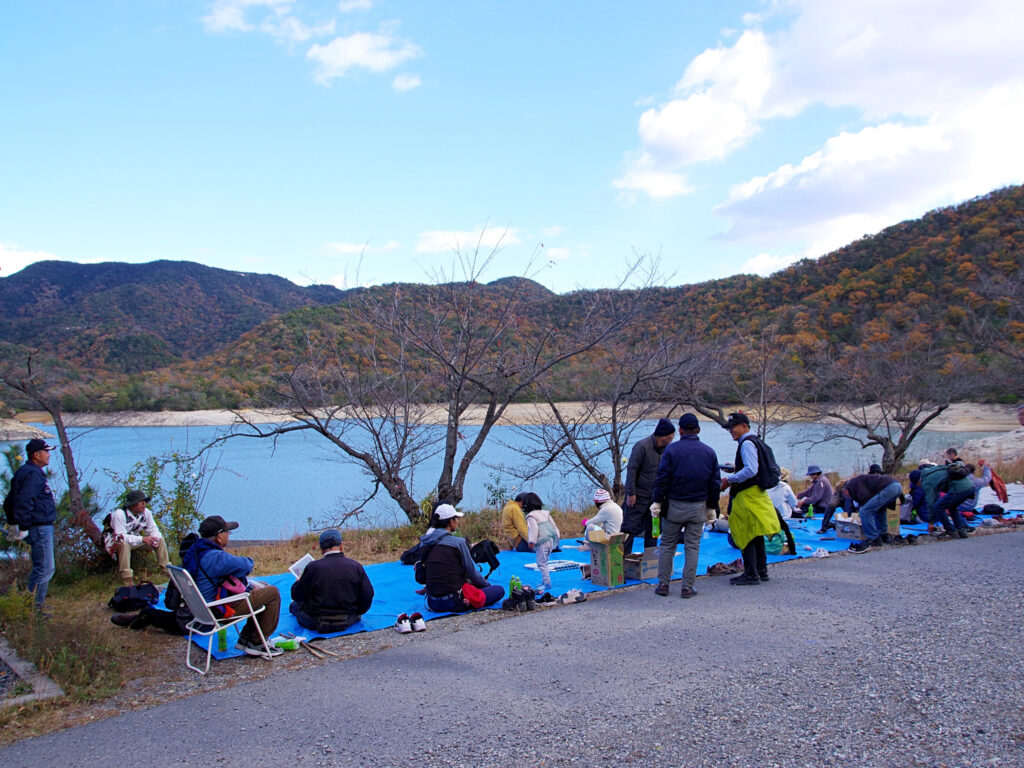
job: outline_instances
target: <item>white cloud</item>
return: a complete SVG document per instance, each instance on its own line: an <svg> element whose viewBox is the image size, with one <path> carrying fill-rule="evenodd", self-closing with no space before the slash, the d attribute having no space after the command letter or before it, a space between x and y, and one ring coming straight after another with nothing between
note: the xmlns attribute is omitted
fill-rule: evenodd
<svg viewBox="0 0 1024 768"><path fill-rule="evenodd" d="M340 0L337 6L338 11L344 13L360 10L368 10L372 8L373 4L373 0Z"/></svg>
<svg viewBox="0 0 1024 768"><path fill-rule="evenodd" d="M279 18L269 18L260 25L260 30L276 39L292 43L305 42L311 39L326 36L334 33L336 23L332 20L316 25L308 25L293 16L284 16Z"/></svg>
<svg viewBox="0 0 1024 768"><path fill-rule="evenodd" d="M420 76L403 73L395 77L392 84L396 91L402 92L414 89L421 85L422 81Z"/></svg>
<svg viewBox="0 0 1024 768"><path fill-rule="evenodd" d="M351 68L363 68L375 72L382 72L395 68L410 59L420 56L420 49L414 44L397 40L387 33L382 34L359 32L346 37L339 37L325 45L313 45L307 53L307 58L315 64L314 80L324 85L329 85L333 80L345 76Z"/></svg>
<svg viewBox="0 0 1024 768"><path fill-rule="evenodd" d="M544 237L553 237L558 236L564 233L565 229L562 225L552 225L542 229L540 234Z"/></svg>
<svg viewBox="0 0 1024 768"><path fill-rule="evenodd" d="M644 156L633 163L622 177L613 181L615 187L622 190L634 192L643 192L653 198L666 198L689 193L692 189L684 175L666 171L649 170L653 164L649 156Z"/></svg>
<svg viewBox="0 0 1024 768"><path fill-rule="evenodd" d="M38 261L57 260L56 256L47 252L27 250L15 244L0 242L0 277L7 277L29 265Z"/></svg>
<svg viewBox="0 0 1024 768"><path fill-rule="evenodd" d="M494 249L505 246L518 244L520 240L516 229L482 228L476 231L433 230L420 233L416 253L436 253L456 251L466 252L477 248L486 249Z"/></svg>
<svg viewBox="0 0 1024 768"><path fill-rule="evenodd" d="M545 249L544 253L552 260L563 260L568 258L571 254L569 248L559 247Z"/></svg>
<svg viewBox="0 0 1024 768"><path fill-rule="evenodd" d="M205 30L210 33L220 33L230 31L250 31L256 28L246 20L248 9L263 8L277 15L284 15L293 4L294 0L216 0L213 4L210 13L202 18Z"/></svg>
<svg viewBox="0 0 1024 768"><path fill-rule="evenodd" d="M371 246L368 241L364 243L340 242L331 242L325 243L322 249L325 253L342 254L346 254L381 253L393 251L402 246L398 241L389 241L383 245L379 246Z"/></svg>
<svg viewBox="0 0 1024 768"><path fill-rule="evenodd" d="M740 267L740 273L751 273L766 276L785 268L799 260L801 256L792 254L782 255L764 252L749 259Z"/></svg>

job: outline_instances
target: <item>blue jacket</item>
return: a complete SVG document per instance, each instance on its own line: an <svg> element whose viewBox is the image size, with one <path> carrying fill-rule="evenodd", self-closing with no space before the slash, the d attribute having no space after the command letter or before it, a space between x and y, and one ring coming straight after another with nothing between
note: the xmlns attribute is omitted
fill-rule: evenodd
<svg viewBox="0 0 1024 768"><path fill-rule="evenodd" d="M25 462L15 473L11 481L11 493L13 497L13 509L10 518L22 529L27 529L33 526L54 525L56 518L56 505L44 470L31 462Z"/></svg>
<svg viewBox="0 0 1024 768"><path fill-rule="evenodd" d="M652 500L665 505L668 500L700 501L711 507L717 507L720 491L721 476L716 454L709 446L701 442L696 435L684 435L666 448L662 455L652 492Z"/></svg>
<svg viewBox="0 0 1024 768"><path fill-rule="evenodd" d="M210 601L214 599L218 588L226 578L233 576L242 580L252 571L254 563L251 558L232 555L216 544L208 539L198 539L183 556L183 566L192 576L205 600Z"/></svg>

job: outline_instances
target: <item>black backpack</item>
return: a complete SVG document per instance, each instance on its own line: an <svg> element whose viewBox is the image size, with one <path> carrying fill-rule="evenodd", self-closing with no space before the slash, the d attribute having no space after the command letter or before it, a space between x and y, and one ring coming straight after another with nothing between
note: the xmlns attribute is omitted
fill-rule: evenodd
<svg viewBox="0 0 1024 768"><path fill-rule="evenodd" d="M781 472L772 450L764 441L755 436L748 439L753 441L758 455L758 470L755 478L757 486L763 490L768 490L778 485L781 479Z"/></svg>
<svg viewBox="0 0 1024 768"><path fill-rule="evenodd" d="M417 542L416 544L402 552L400 556L400 562L405 565L415 565L420 558L421 543Z"/></svg>
<svg viewBox="0 0 1024 768"><path fill-rule="evenodd" d="M148 581L132 586L123 586L116 589L114 595L108 602L108 606L117 611L123 612L138 611L145 607L155 604L159 598L159 592L153 583Z"/></svg>
<svg viewBox="0 0 1024 768"><path fill-rule="evenodd" d="M950 463L947 467L947 474L949 479L954 481L966 478L970 473L964 463L958 460Z"/></svg>
<svg viewBox="0 0 1024 768"><path fill-rule="evenodd" d="M474 562L481 564L488 564L490 569L484 578L489 578L492 572L499 567L500 563L497 558L498 546L491 540L482 540L473 546L469 551Z"/></svg>

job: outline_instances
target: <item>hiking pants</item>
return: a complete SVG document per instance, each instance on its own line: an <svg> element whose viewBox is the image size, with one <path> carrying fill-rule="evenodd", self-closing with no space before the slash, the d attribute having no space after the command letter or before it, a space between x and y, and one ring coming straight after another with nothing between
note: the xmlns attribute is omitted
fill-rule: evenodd
<svg viewBox="0 0 1024 768"><path fill-rule="evenodd" d="M670 500L667 512L662 517L661 541L659 555L658 582L666 587L671 579L677 545L682 532L684 547L683 587L692 588L695 580L698 562L700 546L706 514L706 501L692 501Z"/></svg>
<svg viewBox="0 0 1024 768"><path fill-rule="evenodd" d="M259 644L259 640L256 623L262 631L265 639L269 639L273 634L278 624L281 600L279 590L273 586L265 586L249 592L249 600L254 611L258 610L261 606L265 606L265 610L249 618L240 634L240 638L252 644ZM244 615L246 611L245 605L237 602L231 605L239 615Z"/></svg>
<svg viewBox="0 0 1024 768"><path fill-rule="evenodd" d="M767 568L765 540L763 535L757 535L752 539L742 551L742 556L744 568L744 573L749 579L756 580L763 576L768 576Z"/></svg>
<svg viewBox="0 0 1024 768"><path fill-rule="evenodd" d="M961 503L973 497L974 490L954 493L947 493L934 504L931 510L933 521L942 524L945 530L951 532L954 528L958 530L969 528L961 512L958 508Z"/></svg>
<svg viewBox="0 0 1024 768"><path fill-rule="evenodd" d="M864 539L866 541L872 541L881 537L887 530L886 509L901 493L901 485L897 482L893 482L862 505L859 511Z"/></svg>

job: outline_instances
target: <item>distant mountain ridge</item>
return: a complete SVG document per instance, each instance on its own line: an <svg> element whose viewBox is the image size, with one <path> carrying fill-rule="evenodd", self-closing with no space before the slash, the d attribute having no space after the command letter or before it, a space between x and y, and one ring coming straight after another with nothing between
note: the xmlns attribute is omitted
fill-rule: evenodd
<svg viewBox="0 0 1024 768"><path fill-rule="evenodd" d="M0 280L0 355L29 346L68 362L60 390L70 410L178 409L246 406L257 401L277 373L294 363L307 329L332 328L343 346L366 332L343 302L346 296L388 290L389 285L343 292L330 286L299 287L280 277L226 271L191 263L162 261L138 265L41 262ZM712 328L729 327L741 335L772 324L797 354L814 341L824 341L838 348L915 327L967 364L986 364L990 352L978 348L958 330L977 312L1020 336L1019 309L990 289L1005 279L1020 284L1024 257L1024 186L1014 186L907 221L814 260L805 259L769 277L741 275L704 283L654 289L647 331L674 334L695 316ZM496 300L517 288L530 306L526 323L561 323L577 317L588 291L558 294L527 278L503 277L483 286ZM573 382L592 373L595 358L574 361L557 375L559 396L574 399ZM426 298L436 287L404 283L404 294Z"/></svg>

